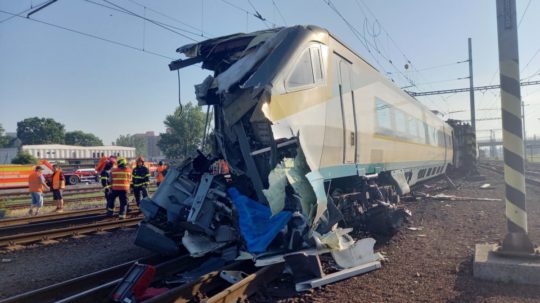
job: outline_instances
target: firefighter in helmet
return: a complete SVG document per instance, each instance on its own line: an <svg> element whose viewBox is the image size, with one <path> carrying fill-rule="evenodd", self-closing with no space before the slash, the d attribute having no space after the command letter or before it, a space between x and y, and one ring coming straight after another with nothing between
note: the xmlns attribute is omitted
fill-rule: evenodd
<svg viewBox="0 0 540 303"><path fill-rule="evenodd" d="M137 206L139 206L141 199L141 193L143 198L145 198L148 196L148 187L149 183L150 173L149 169L144 165L144 158L140 155L136 160L136 166L133 171L132 180L133 191L135 199Z"/></svg>
<svg viewBox="0 0 540 303"><path fill-rule="evenodd" d="M132 172L131 168L127 167L127 162L125 158L119 158L117 161L117 167L112 169L111 174L111 187L112 191L109 199L107 202L107 215L112 216L113 214L116 197L119 197L120 203L119 219L125 219L127 215L128 193L130 190L130 185L132 177Z"/></svg>

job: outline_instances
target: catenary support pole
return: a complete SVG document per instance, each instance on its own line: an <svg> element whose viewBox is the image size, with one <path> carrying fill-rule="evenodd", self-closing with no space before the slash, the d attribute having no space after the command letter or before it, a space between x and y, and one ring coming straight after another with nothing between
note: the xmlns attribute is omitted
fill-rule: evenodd
<svg viewBox="0 0 540 303"><path fill-rule="evenodd" d="M473 71L472 50L472 39L468 37L468 47L469 61L468 59L469 65L469 73L470 95L470 103L471 119L471 123L472 129L476 137L476 128L475 107L475 95L473 81Z"/></svg>
<svg viewBox="0 0 540 303"><path fill-rule="evenodd" d="M497 12L498 40L501 95L501 100L503 135L504 170L507 231L501 250L509 252L533 253L534 248L527 234L527 220L524 165L524 150L519 68L518 44L516 14L516 0L496 0Z"/></svg>

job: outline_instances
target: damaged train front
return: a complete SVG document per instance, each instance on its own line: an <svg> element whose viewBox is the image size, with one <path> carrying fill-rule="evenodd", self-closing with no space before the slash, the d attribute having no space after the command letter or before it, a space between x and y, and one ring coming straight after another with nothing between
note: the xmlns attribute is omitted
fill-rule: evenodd
<svg viewBox="0 0 540 303"><path fill-rule="evenodd" d="M299 252L316 255L323 251L333 251L334 258L342 268L351 268L362 262L377 261L373 250L374 240L368 239L356 242L348 234L352 229L335 227L344 218L339 210L327 197L323 178L316 171L311 159L313 153L307 140L293 124L279 130L268 113L268 105L276 88L275 80L290 64L299 47L313 39L313 34L323 36L324 30L299 26L227 36L181 47L177 50L188 58L170 63L172 70L198 63L215 73L196 86L196 94L199 105L213 106L213 139L214 150L211 155L200 152L169 169L165 179L152 197L142 201L141 208L145 218L139 229L135 244L160 253L173 254L184 248L194 257L219 253L222 259L232 260L242 256L258 260L260 266L283 261L284 256ZM271 257L278 255L283 259Z"/></svg>

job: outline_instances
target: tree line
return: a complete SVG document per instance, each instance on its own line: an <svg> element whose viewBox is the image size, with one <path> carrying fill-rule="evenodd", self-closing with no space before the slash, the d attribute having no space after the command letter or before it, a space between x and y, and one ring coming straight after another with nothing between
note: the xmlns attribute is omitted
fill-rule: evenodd
<svg viewBox="0 0 540 303"><path fill-rule="evenodd" d="M197 149L201 148L205 129L206 116L201 107L188 103L181 107L177 107L172 115L167 115L164 121L166 132L160 134L158 146L168 159L176 159L181 160L192 155ZM18 147L18 145L51 144L61 144L83 146L103 146L102 140L93 134L84 132L79 130L66 132L64 125L51 118L45 118L31 117L17 123L17 138L6 137L4 129L0 123L0 147ZM142 137L129 134L118 136L113 145L135 147L137 155L146 156L146 140ZM15 160L18 164L35 163L35 159L28 154L20 153ZM211 144L207 144L207 152ZM214 137L210 134L210 138Z"/></svg>
<svg viewBox="0 0 540 303"><path fill-rule="evenodd" d="M19 140L21 145L50 144L62 144L82 146L102 146L103 144L102 140L93 134L84 132L79 130L65 132L65 126L51 118L45 118L33 117L17 122L17 133L16 138L7 137L4 133L4 129L0 123L0 147L16 147L17 139Z"/></svg>

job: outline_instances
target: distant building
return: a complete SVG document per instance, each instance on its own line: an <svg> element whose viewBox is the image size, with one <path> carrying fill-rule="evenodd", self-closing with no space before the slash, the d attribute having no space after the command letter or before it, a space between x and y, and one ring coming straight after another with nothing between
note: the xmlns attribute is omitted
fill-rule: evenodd
<svg viewBox="0 0 540 303"><path fill-rule="evenodd" d="M10 148L0 148L0 164L11 164L11 161L17 156L18 152L18 148L14 147Z"/></svg>
<svg viewBox="0 0 540 303"><path fill-rule="evenodd" d="M160 139L160 135L156 135L154 131L147 131L146 133L142 134L135 134L134 136L138 138L141 138L145 140L146 148L146 155L147 161L154 161L156 162L164 159L165 157L164 155L157 145Z"/></svg>
<svg viewBox="0 0 540 303"><path fill-rule="evenodd" d="M54 162L61 163L64 165L75 167L86 167L96 165L101 155L123 157L132 160L136 157L135 148L131 147L115 146L78 146L55 144L45 144L43 145L22 145L21 150L29 153L38 159L45 159Z"/></svg>

